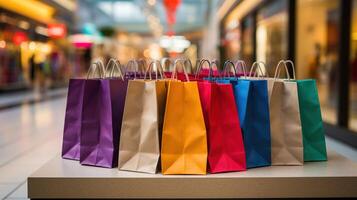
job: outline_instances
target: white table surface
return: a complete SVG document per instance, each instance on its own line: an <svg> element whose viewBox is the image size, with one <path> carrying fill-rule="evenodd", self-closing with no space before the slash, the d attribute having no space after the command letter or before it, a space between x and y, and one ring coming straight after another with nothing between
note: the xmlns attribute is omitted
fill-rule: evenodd
<svg viewBox="0 0 357 200"><path fill-rule="evenodd" d="M311 162L307 163L303 166L274 166L251 169L241 172L201 175L170 175L138 173L134 172L120 171L116 168L110 169L86 166L81 166L78 161L65 160L58 156L43 166L28 178L28 197L31 198L221 198L225 197L230 198L271 197L357 197L357 164L349 160L342 156L330 151L328 154L329 161L325 162Z"/></svg>

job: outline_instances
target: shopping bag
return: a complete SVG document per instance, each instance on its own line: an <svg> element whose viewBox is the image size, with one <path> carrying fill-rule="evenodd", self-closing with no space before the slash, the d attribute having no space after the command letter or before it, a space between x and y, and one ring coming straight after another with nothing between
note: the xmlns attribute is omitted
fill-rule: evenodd
<svg viewBox="0 0 357 200"><path fill-rule="evenodd" d="M269 80L271 84L270 105L269 104L270 112L271 130L272 152L272 165L303 165L303 152L302 129L300 117L298 93L298 89L296 81L290 80L290 79L285 62L279 62L275 72L274 79ZM288 80L278 79L280 70L283 65L287 73Z"/></svg>
<svg viewBox="0 0 357 200"><path fill-rule="evenodd" d="M119 161L118 166L120 170L124 170L151 173L156 173L158 165L160 153L160 138L162 130L163 118L165 108L167 88L165 80L130 80L128 84L128 88L125 103L119 149ZM150 74L154 62L150 64L148 71Z"/></svg>
<svg viewBox="0 0 357 200"><path fill-rule="evenodd" d="M321 113L320 106L317 89L315 80L297 80L298 91L299 103L301 124L302 128L303 139L304 155L304 161L323 161L327 160L327 157L325 140L323 124Z"/></svg>
<svg viewBox="0 0 357 200"><path fill-rule="evenodd" d="M199 93L206 126L208 143L208 156L209 172L213 173L235 171L241 171L246 169L246 161L244 147L240 125L236 106L232 86L230 83L218 83L206 81L198 82Z"/></svg>
<svg viewBox="0 0 357 200"><path fill-rule="evenodd" d="M84 91L82 117L80 144L80 163L84 165L89 165L109 168L116 167L118 162L118 151L120 131L127 85L127 80L123 78L122 73L119 78L110 77L105 79L91 80L86 81ZM109 71L107 66L107 71Z"/></svg>
<svg viewBox="0 0 357 200"><path fill-rule="evenodd" d="M68 159L79 160L80 152L80 139L81 125L82 111L83 99L84 87L86 79L80 78L71 78L69 81L67 100L64 127L62 149L62 157ZM97 73L96 77L101 76L100 74L99 63L93 63L90 67L87 74L87 78L92 78L93 73Z"/></svg>
<svg viewBox="0 0 357 200"><path fill-rule="evenodd" d="M302 128L303 144L303 153L304 161L323 161L327 160L327 157L325 140L323 124L321 113L319 100L318 93L316 85L316 81L312 79L308 79L304 80L296 80L298 93L299 107L301 124ZM290 63L293 73L294 71L294 65L292 61L288 60L287 59L286 64Z"/></svg>
<svg viewBox="0 0 357 200"><path fill-rule="evenodd" d="M187 82L185 82L174 80L170 80L168 84L168 89L163 128L161 158L162 174L206 174L207 160L207 142L205 125L202 111L197 83L196 82L189 81L186 71L185 73ZM175 73L179 59L175 64L174 71ZM172 77L176 77L174 73Z"/></svg>
<svg viewBox="0 0 357 200"><path fill-rule="evenodd" d="M245 153L246 153L246 162L247 168L251 168L267 166L271 165L271 147L270 130L269 107L268 98L267 81L262 79L251 79L246 76L245 68L243 68L244 72L244 77L236 79L228 78L221 80L223 81L230 82L233 86L236 104L240 121L240 125L242 130Z"/></svg>

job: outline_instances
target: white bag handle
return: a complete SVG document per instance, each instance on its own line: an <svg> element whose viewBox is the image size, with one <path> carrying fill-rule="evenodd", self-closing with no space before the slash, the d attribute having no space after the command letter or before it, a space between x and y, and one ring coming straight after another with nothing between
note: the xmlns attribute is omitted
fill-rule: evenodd
<svg viewBox="0 0 357 200"><path fill-rule="evenodd" d="M240 66L243 72L243 77L247 77L246 63L242 60L237 60L235 64L236 64L236 71L238 72L239 71L238 68Z"/></svg>
<svg viewBox="0 0 357 200"><path fill-rule="evenodd" d="M157 69L155 70L156 80L159 78L157 78L158 76L158 72L157 74L158 70L161 78L162 79L166 78L164 74L163 76L163 71L160 61L156 60L153 60L149 65L145 73L144 79L146 79L146 76L148 72L149 74L149 79L152 80L152 72L154 64L157 64Z"/></svg>
<svg viewBox="0 0 357 200"><path fill-rule="evenodd" d="M166 69L167 63L169 64L168 67L169 65L168 71L170 71L170 69L173 64L171 59L166 57L164 58L162 58L161 61L161 65L163 69L164 70L168 70Z"/></svg>
<svg viewBox="0 0 357 200"><path fill-rule="evenodd" d="M257 61L253 63L250 70L249 75L250 76L252 75L253 69L255 69L254 72L254 77L257 77L257 75L260 77L262 77L257 74L257 70L259 69L260 73L263 74L264 74L262 70L261 66L263 66L266 72L267 72L265 63L261 61Z"/></svg>
<svg viewBox="0 0 357 200"><path fill-rule="evenodd" d="M121 66L120 61L114 58L111 58L108 62L105 68L105 77L107 78L111 78L115 77L114 74L115 68L119 74L119 77L123 80L124 80L123 73L121 69ZM110 68L110 72L109 70ZM108 76L107 74L108 72Z"/></svg>
<svg viewBox="0 0 357 200"><path fill-rule="evenodd" d="M192 63L190 62L185 61L187 60L181 59L177 59L174 64L174 68L171 76L171 79L174 79L176 77L177 79L177 67L178 63L180 63L182 67L183 71L187 81L188 82L190 81L187 73L185 67L186 63L188 63L192 65Z"/></svg>
<svg viewBox="0 0 357 200"><path fill-rule="evenodd" d="M139 73L139 65L137 60L133 59L131 60L129 60L126 66L127 71L128 70L130 66L134 65L135 69L134 67L134 79L136 79L136 75L138 71Z"/></svg>
<svg viewBox="0 0 357 200"><path fill-rule="evenodd" d="M291 80L290 74L289 74L287 62L288 64L289 62L293 72L293 76L292 80L295 80L296 78L294 63L290 60L280 60L277 66L276 67L275 73L274 75L274 79L275 79L279 78L281 69L280 67L283 65L285 69L286 75L289 81L290 80Z"/></svg>
<svg viewBox="0 0 357 200"><path fill-rule="evenodd" d="M236 68L233 62L229 60L228 60L224 63L223 70L223 76L226 76L227 69L227 65L228 65L232 66L230 67L233 68L234 72L234 76L235 78L237 73ZM228 73L228 77L230 77L230 73Z"/></svg>
<svg viewBox="0 0 357 200"><path fill-rule="evenodd" d="M206 62L208 65L210 69L211 65L211 62L207 59L202 59L197 63L199 63L196 71L195 78L197 78L199 74L202 69L203 64Z"/></svg>
<svg viewBox="0 0 357 200"><path fill-rule="evenodd" d="M92 73L97 73L97 71L100 79L104 78L104 66L102 62L100 61L95 61L97 62L93 62L90 66L87 72L86 79L92 78L91 77Z"/></svg>

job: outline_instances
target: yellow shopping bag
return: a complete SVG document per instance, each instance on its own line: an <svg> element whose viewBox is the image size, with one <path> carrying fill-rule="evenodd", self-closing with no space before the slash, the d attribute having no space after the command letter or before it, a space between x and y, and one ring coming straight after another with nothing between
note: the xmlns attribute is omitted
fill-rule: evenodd
<svg viewBox="0 0 357 200"><path fill-rule="evenodd" d="M187 74L184 69L184 71L188 82L183 82L175 80L170 80L169 82L163 128L162 143L161 156L162 174L206 174L207 158L207 146L206 131L200 100L197 82L189 82ZM173 76L175 76L177 61L174 68Z"/></svg>

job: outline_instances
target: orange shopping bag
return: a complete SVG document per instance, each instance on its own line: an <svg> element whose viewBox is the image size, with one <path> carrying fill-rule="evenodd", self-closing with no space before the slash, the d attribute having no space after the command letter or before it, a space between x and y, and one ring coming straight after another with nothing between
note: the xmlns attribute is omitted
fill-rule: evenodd
<svg viewBox="0 0 357 200"><path fill-rule="evenodd" d="M187 74L183 66L187 82L178 81L173 79L169 81L168 91L166 105L163 128L161 155L162 174L206 174L207 158L207 147L206 130L200 100L197 82L190 82ZM172 78L174 78L176 74L176 69L179 62L183 65L183 60L176 60L174 68ZM188 62L184 62L185 65Z"/></svg>

